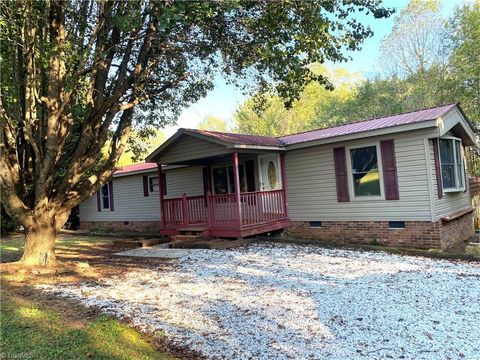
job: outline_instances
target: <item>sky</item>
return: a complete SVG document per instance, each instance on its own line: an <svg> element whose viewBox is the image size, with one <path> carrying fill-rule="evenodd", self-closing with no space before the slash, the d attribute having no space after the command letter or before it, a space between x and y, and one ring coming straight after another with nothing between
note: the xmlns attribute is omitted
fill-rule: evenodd
<svg viewBox="0 0 480 360"><path fill-rule="evenodd" d="M219 74L215 79L215 88L204 98L183 111L178 120L177 125L168 127L164 130L167 137L171 136L179 127L188 128L196 128L202 119L209 115L215 116L224 120L231 126L233 123L233 116L235 111L238 107L247 97L233 85L227 84ZM371 16L364 15L357 17L361 22L370 26L373 31L374 35L365 41L360 51L349 53L351 60L345 63L336 64L352 72L359 72L363 77L367 78L374 74L382 39L389 34L393 26L395 18L401 10L407 6L409 2L408 0L386 0L382 3L387 7L396 9L396 13L387 19L375 19ZM457 6L462 4L467 0L443 0L442 11L445 17L449 17Z"/></svg>

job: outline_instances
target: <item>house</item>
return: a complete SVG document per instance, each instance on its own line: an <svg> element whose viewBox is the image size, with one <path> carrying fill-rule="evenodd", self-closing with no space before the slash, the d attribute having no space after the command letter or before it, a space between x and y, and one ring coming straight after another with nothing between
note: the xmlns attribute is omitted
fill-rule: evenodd
<svg viewBox="0 0 480 360"><path fill-rule="evenodd" d="M113 179L95 196L80 205L81 227L86 228L102 228L112 230L149 230L172 236L190 230L200 231L207 237L243 237L284 229L290 237L306 239L335 240L346 242L379 243L396 246L411 246L421 248L448 248L455 242L465 240L473 235L473 217L466 178L464 147L477 144L473 128L458 103L362 121L350 124L289 135L278 138L187 129L181 129L147 157L147 163L122 168L114 173Z"/></svg>

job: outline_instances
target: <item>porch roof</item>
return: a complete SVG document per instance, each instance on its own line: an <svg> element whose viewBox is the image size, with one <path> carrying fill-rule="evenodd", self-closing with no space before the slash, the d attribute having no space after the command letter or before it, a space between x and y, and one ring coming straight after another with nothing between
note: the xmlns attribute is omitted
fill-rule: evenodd
<svg viewBox="0 0 480 360"><path fill-rule="evenodd" d="M285 151L284 143L273 137L253 135L226 133L211 131L181 128L146 158L146 162L155 162L164 153L176 143L186 136L189 137L199 139L218 147L218 149L213 149L211 154L204 156L222 155L236 151L241 152L242 150L251 151ZM203 156L198 156L199 154L192 153L190 159L182 159L180 163L186 160L193 160Z"/></svg>

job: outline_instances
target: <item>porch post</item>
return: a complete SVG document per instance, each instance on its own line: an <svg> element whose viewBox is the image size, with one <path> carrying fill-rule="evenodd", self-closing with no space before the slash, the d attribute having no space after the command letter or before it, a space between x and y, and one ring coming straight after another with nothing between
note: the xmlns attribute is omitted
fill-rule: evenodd
<svg viewBox="0 0 480 360"><path fill-rule="evenodd" d="M242 225L242 221L241 200L240 190L239 169L239 165L238 154L239 153L235 152L232 154L233 162L234 177L235 191L235 195L237 207L237 215L239 225L239 229L241 229Z"/></svg>
<svg viewBox="0 0 480 360"><path fill-rule="evenodd" d="M187 202L187 198L186 193L183 193L182 196L182 210L183 224L184 226L188 226L189 222L188 215Z"/></svg>
<svg viewBox="0 0 480 360"><path fill-rule="evenodd" d="M285 157L285 153L283 152L281 153L280 154L280 158L281 176L282 186L284 201L285 214L285 218L288 218L288 204L287 195L286 176Z"/></svg>
<svg viewBox="0 0 480 360"><path fill-rule="evenodd" d="M165 218L165 214L163 201L164 195L164 188L162 172L161 164L157 164L158 170L158 181L159 187L160 207L161 223L162 227L164 227L166 223Z"/></svg>
<svg viewBox="0 0 480 360"><path fill-rule="evenodd" d="M208 190L206 195L207 207L207 213L208 229L211 230L213 223L213 212L214 210L212 205L211 196L211 192L209 191Z"/></svg>

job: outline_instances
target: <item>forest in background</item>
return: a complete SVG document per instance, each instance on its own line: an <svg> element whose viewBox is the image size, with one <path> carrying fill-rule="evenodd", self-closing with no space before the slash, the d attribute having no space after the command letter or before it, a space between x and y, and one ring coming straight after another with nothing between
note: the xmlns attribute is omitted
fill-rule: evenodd
<svg viewBox="0 0 480 360"><path fill-rule="evenodd" d="M362 79L359 73L352 73L342 68L330 69L323 65L313 64L317 71L326 75L336 88L331 92L316 82L308 84L299 98L289 109L280 97L270 94L260 101L255 98L249 99L240 106L234 116L234 132L277 136L351 122L391 114L409 111L459 101L471 121L480 125L480 2L478 1L458 7L451 18L442 18L440 1L424 0L413 0L397 17L391 33L383 40L377 73L370 79Z"/></svg>
<svg viewBox="0 0 480 360"><path fill-rule="evenodd" d="M366 80L360 73L351 72L340 66L331 67L321 64L312 64L311 68L317 73L326 76L333 86L332 90L317 82L312 82L305 87L297 100L287 106L285 99L273 93L259 94L246 100L236 111L231 126L225 120L212 116L205 117L198 125L198 129L272 136L278 136L359 121L380 116L404 112L455 102L459 102L470 120L479 128L480 120L480 1L476 0L456 8L452 16L446 19L441 12L441 0L412 0L407 7L400 12L389 35L383 39L376 73ZM158 129L148 143L133 136L118 165L126 165L137 162L166 139ZM472 173L480 173L479 154L478 149L470 149L467 160Z"/></svg>

